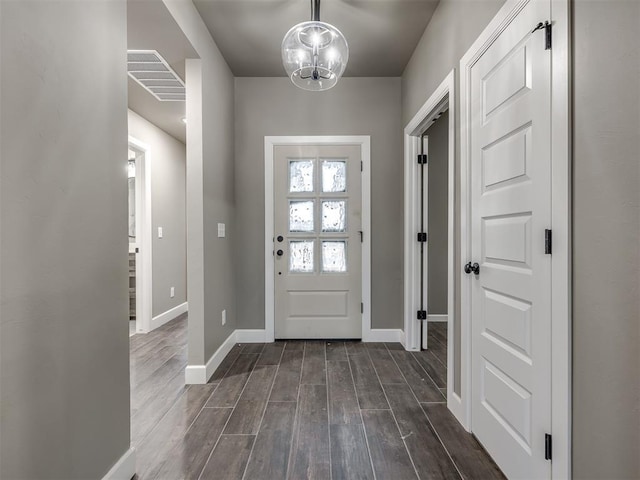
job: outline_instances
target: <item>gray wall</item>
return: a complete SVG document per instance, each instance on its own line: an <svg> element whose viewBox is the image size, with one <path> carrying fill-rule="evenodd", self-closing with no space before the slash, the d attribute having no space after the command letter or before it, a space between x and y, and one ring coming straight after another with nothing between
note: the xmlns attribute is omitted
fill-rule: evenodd
<svg viewBox="0 0 640 480"><path fill-rule="evenodd" d="M427 279L428 295L428 315L435 315L447 314L448 273L448 163L449 115L447 110L427 131L428 139L428 187L427 191L428 205L428 275Z"/></svg>
<svg viewBox="0 0 640 480"><path fill-rule="evenodd" d="M236 78L236 170L235 183L237 203L237 233L236 242L237 290L243 294L238 304L238 328L264 328L265 295L264 272L264 137L272 135L371 135L372 259L372 328L402 328L402 271L403 161L402 128L400 122L400 78L343 78L335 88L325 92L306 92L295 87L288 78Z"/></svg>
<svg viewBox="0 0 640 480"><path fill-rule="evenodd" d="M179 0L164 0L165 4L201 59L201 82L197 80L197 96L202 99L195 105L187 99L187 116L189 120L194 107L198 109L197 117L201 117L202 125L201 133L193 130L200 127L192 123L187 123L187 138L188 152L187 165L188 253L198 256L188 259L189 342L188 365L204 365L236 328L235 266L233 262L233 253L236 241L235 229L234 180L234 77L193 4ZM217 223L226 223L226 238L217 238ZM221 326L221 313L224 308L227 313L226 326ZM190 69L187 60L187 89L189 97Z"/></svg>
<svg viewBox="0 0 640 480"><path fill-rule="evenodd" d="M69 479L101 479L129 448L129 381L127 217L127 177L126 2L90 1L0 1L1 137L1 237L0 418L0 477L10 479L60 478Z"/></svg>
<svg viewBox="0 0 640 480"><path fill-rule="evenodd" d="M575 478L640 478L640 262L640 43L638 39L640 28L640 1L574 1L574 116L574 214L573 273L573 465Z"/></svg>
<svg viewBox="0 0 640 480"><path fill-rule="evenodd" d="M187 301L186 262L186 196L185 187L186 165L186 148L184 144L134 112L128 110L128 127L129 135L148 145L151 149L152 231L152 261L153 317L157 316ZM163 239L157 238L158 227L163 227ZM175 298L170 298L170 289L175 286Z"/></svg>
<svg viewBox="0 0 640 480"><path fill-rule="evenodd" d="M414 53L402 76L402 115L403 127L409 122L452 69L456 68L456 98L459 98L458 84L459 80L459 61L504 3L504 0L441 0ZM456 274L455 282L454 343L454 352L460 352L460 300L459 296L461 268L460 261L460 244L459 231L455 232L455 261L454 270ZM460 163L459 148L459 139L456 137L456 195L455 224L460 225L459 201L460 195L459 167ZM460 393L460 371L457 367L454 372L454 391ZM459 131L459 102L456 102L456 136Z"/></svg>
<svg viewBox="0 0 640 480"><path fill-rule="evenodd" d="M402 76L402 119L403 127L407 124L451 70L459 68L459 61L503 4L505 0L441 0L434 13Z"/></svg>

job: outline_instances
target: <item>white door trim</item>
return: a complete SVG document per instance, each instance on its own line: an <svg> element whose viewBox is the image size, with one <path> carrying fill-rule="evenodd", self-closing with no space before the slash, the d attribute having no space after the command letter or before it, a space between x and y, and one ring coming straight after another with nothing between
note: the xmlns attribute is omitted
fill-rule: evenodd
<svg viewBox="0 0 640 480"><path fill-rule="evenodd" d="M570 29L569 0L550 0L553 40L551 52L552 64L551 82L552 96L551 114L552 214L553 248L552 258L552 320L551 348L552 364L552 411L553 461L551 465L553 478L571 478L571 212L570 77ZM461 255L463 260L471 256L470 195L470 102L470 73L473 66L520 11L532 0L508 0L460 61L461 143ZM461 344L463 359L461 372L463 398L471 394L471 372L470 279L463 276L461 284ZM472 414L470 401L467 411L469 426Z"/></svg>
<svg viewBox="0 0 640 480"><path fill-rule="evenodd" d="M374 341L371 326L371 247L370 188L370 136L265 136L265 269L265 342L273 342L275 338L275 294L273 244L274 236L274 147L282 145L360 145L363 165L362 178L362 229L363 233L362 254L362 300L363 304L362 325L362 341Z"/></svg>
<svg viewBox="0 0 640 480"><path fill-rule="evenodd" d="M455 92L455 72L453 69L437 88L404 129L405 158L404 163L404 273L404 333L406 350L420 350L420 330L416 314L418 309L420 292L419 271L419 245L416 239L420 221L419 208L419 200L420 192L418 182L419 175L416 157L419 152L419 136L432 125L441 112L448 109L449 113L448 138L448 299L448 342L447 399L448 407L466 428L468 424L464 413L467 408L463 402L467 402L466 397L454 393L454 372L458 359L454 349L455 295L455 260L454 256L455 226L455 131L456 115Z"/></svg>
<svg viewBox="0 0 640 480"><path fill-rule="evenodd" d="M136 162L136 177L140 178L141 182L136 182L136 234L140 234L141 239L137 242L140 246L142 262L136 262L136 333L147 333L151 331L152 311L152 217L151 177L152 173L151 149L149 145L131 136L128 136L128 145L143 154L140 162ZM138 169L140 173L140 177L138 177ZM142 186L140 190L138 183Z"/></svg>

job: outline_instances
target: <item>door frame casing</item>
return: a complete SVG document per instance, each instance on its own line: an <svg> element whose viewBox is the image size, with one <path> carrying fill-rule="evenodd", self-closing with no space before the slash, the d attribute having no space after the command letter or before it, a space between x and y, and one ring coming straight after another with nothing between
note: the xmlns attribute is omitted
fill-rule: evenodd
<svg viewBox="0 0 640 480"><path fill-rule="evenodd" d="M140 256L141 262L136 261L136 333L147 333L151 330L152 308L152 232L151 161L151 147L132 136L128 136L128 146L141 153L140 162L136 157L136 234L140 234L139 244L141 251Z"/></svg>
<svg viewBox="0 0 640 480"><path fill-rule="evenodd" d="M454 377L455 365L459 362L454 348L455 298L455 170L456 143L455 128L456 119L455 70L451 70L404 129L404 312L404 338L406 350L415 351L420 350L420 331L416 313L419 307L420 289L420 246L416 239L420 224L420 200L419 169L416 158L420 147L420 136L434 123L441 112L445 110L449 111L448 128L448 199L447 212L448 234L447 263L448 269L447 327L448 331L447 368L447 406L463 424L461 417L464 410L462 397L454 392ZM422 286L426 297L428 285L426 280ZM425 226L428 213L425 206ZM424 261L425 268L428 263Z"/></svg>
<svg viewBox="0 0 640 480"><path fill-rule="evenodd" d="M265 136L264 146L265 150L265 342L271 342L275 341L275 289L274 232L274 151L275 146L308 145L360 145L362 166L361 179L362 211L361 228L363 233L361 274L362 278L362 341L377 341L371 327L371 221L370 206L371 186L370 159L371 155L370 136Z"/></svg>
<svg viewBox="0 0 640 480"><path fill-rule="evenodd" d="M550 5L553 41L551 51L551 227L553 233L553 252L551 256L551 412L551 432L553 439L553 460L551 470L553 478L571 478L571 255L571 107L570 4L569 0L508 0L460 61L461 193L461 263L471 255L470 181L471 113L470 107L471 69L516 16L531 1L549 1ZM461 392L466 399L471 397L471 279L467 277L461 280L461 348L463 356L461 367ZM467 402L467 419L470 427L472 414L471 402Z"/></svg>

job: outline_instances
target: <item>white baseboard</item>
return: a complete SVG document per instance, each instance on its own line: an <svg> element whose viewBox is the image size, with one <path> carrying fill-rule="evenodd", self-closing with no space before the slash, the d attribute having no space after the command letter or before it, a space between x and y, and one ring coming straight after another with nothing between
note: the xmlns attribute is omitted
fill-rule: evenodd
<svg viewBox="0 0 640 480"><path fill-rule="evenodd" d="M130 448L113 466L103 478L103 480L129 480L136 474L136 456L134 448Z"/></svg>
<svg viewBox="0 0 640 480"><path fill-rule="evenodd" d="M236 343L266 343L266 329L239 329L235 331L236 335Z"/></svg>
<svg viewBox="0 0 640 480"><path fill-rule="evenodd" d="M404 331L400 331L399 340L403 348L406 350L406 338L405 333Z"/></svg>
<svg viewBox="0 0 640 480"><path fill-rule="evenodd" d="M447 407L453 414L466 431L471 433L470 425L466 424L464 412L464 404L463 404L460 396L454 392L453 393L453 388L449 387L447 389Z"/></svg>
<svg viewBox="0 0 640 480"><path fill-rule="evenodd" d="M151 331L158 328L188 311L188 302L185 302L151 319L150 330Z"/></svg>
<svg viewBox="0 0 640 480"><path fill-rule="evenodd" d="M436 314L432 315L428 315L427 317L427 321L430 322L448 322L448 315L446 314Z"/></svg>
<svg viewBox="0 0 640 480"><path fill-rule="evenodd" d="M185 368L185 384L206 384L220 364L236 343L236 330L229 335L229 336L211 357L208 361L206 365L190 365Z"/></svg>
<svg viewBox="0 0 640 480"><path fill-rule="evenodd" d="M372 329L365 333L362 340L364 342L398 342L402 343L404 334L402 330L398 329Z"/></svg>
<svg viewBox="0 0 640 480"><path fill-rule="evenodd" d="M236 343L266 343L266 329L238 329L233 332L210 358L206 365L190 365L185 368L185 384L206 384L227 354L228 354ZM399 329L373 329L367 332L363 340L365 342L401 342L404 346L404 332Z"/></svg>

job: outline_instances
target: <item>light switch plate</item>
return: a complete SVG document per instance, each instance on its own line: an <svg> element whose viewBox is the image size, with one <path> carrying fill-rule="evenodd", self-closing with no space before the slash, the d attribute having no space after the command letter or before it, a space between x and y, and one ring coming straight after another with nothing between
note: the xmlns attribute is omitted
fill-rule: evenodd
<svg viewBox="0 0 640 480"><path fill-rule="evenodd" d="M226 236L225 225L224 223L218 223L218 236L219 238L223 238Z"/></svg>
<svg viewBox="0 0 640 480"><path fill-rule="evenodd" d="M173 298L175 297L175 287L171 287L170 290L170 297Z"/></svg>
<svg viewBox="0 0 640 480"><path fill-rule="evenodd" d="M224 326L226 323L226 310L222 310L221 321L222 325Z"/></svg>
<svg viewBox="0 0 640 480"><path fill-rule="evenodd" d="M163 229L162 227L158 227L158 238L163 238Z"/></svg>

